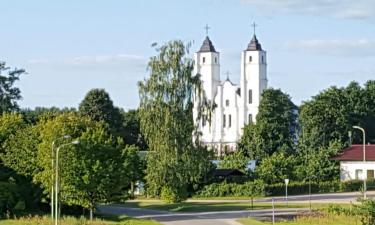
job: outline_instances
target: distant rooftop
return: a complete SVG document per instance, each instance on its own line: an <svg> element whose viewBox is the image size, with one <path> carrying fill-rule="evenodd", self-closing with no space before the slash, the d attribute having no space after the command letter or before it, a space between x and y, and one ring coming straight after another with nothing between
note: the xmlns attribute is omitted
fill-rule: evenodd
<svg viewBox="0 0 375 225"><path fill-rule="evenodd" d="M330 159L341 161L363 161L363 145L353 145L343 150L343 152L336 156ZM375 145L365 145L365 153L366 161L375 161Z"/></svg>

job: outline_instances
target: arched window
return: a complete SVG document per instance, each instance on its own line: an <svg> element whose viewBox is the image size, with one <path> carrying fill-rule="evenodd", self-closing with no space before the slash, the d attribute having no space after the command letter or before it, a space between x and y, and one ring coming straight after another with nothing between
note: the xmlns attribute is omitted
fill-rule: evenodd
<svg viewBox="0 0 375 225"><path fill-rule="evenodd" d="M226 117L224 113L223 118L223 127L226 127Z"/></svg>
<svg viewBox="0 0 375 225"><path fill-rule="evenodd" d="M215 63L217 63L217 57L215 57Z"/></svg>
<svg viewBox="0 0 375 225"><path fill-rule="evenodd" d="M252 56L249 56L249 62L252 62Z"/></svg>
<svg viewBox="0 0 375 225"><path fill-rule="evenodd" d="M226 105L228 108L229 104L229 100L226 100Z"/></svg>
<svg viewBox="0 0 375 225"><path fill-rule="evenodd" d="M248 100L249 104L252 104L253 100L252 99L253 95L252 97L252 92L251 88L248 92Z"/></svg>
<svg viewBox="0 0 375 225"><path fill-rule="evenodd" d="M231 127L231 114L229 114L228 123L228 127Z"/></svg>
<svg viewBox="0 0 375 225"><path fill-rule="evenodd" d="M203 57L202 62L205 63L205 57Z"/></svg>
<svg viewBox="0 0 375 225"><path fill-rule="evenodd" d="M262 56L262 63L264 63L264 56Z"/></svg>

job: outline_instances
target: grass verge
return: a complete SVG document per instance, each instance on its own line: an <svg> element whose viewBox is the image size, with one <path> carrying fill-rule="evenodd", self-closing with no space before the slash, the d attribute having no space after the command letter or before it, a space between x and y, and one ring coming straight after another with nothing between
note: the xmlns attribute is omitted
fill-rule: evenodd
<svg viewBox="0 0 375 225"><path fill-rule="evenodd" d="M150 220L145 220L137 219L125 216L121 216L117 217L113 216L103 216L102 218L91 221L84 218L68 217L63 217L60 221L59 225L161 225L158 222ZM41 216L29 216L27 217L23 217L16 219L0 220L0 225L51 225L52 221L49 217Z"/></svg>
<svg viewBox="0 0 375 225"><path fill-rule="evenodd" d="M312 216L305 216L299 217L294 220L290 221L277 222L276 225L352 225L361 224L361 223L359 219L360 218L341 215L342 216L332 215L316 215ZM260 221L250 218L243 218L236 221L244 225L270 225L273 223L269 222L264 222Z"/></svg>

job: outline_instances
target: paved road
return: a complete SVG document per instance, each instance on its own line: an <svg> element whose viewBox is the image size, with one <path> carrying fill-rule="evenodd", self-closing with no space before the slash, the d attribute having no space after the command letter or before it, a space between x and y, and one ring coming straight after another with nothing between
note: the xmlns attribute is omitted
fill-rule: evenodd
<svg viewBox="0 0 375 225"><path fill-rule="evenodd" d="M99 209L100 213L116 215L126 215L131 216L136 218L151 219L155 220L163 224L168 225L213 225L211 224L220 225L238 225L239 223L235 222L236 219L244 217L260 217L273 215L271 210L238 211L229 211L211 212L189 213L174 213L162 211L142 209L136 208L130 208L119 206L105 205L107 206L100 206ZM277 215L294 215L299 212L308 210L306 209L281 209L274 213Z"/></svg>
<svg viewBox="0 0 375 225"><path fill-rule="evenodd" d="M165 225L202 225L239 225L235 220L244 217L257 217L270 216L272 212L271 210L237 211L204 212L198 213L174 213L163 211L152 210L136 208L129 208L118 206L107 205L105 206L100 206L99 211L105 214L122 215L126 215L138 218L153 219ZM311 201L314 203L344 203L355 202L358 197L362 195L360 192L348 192L346 193L318 194L311 195ZM291 203L308 203L310 197L307 195L300 195L298 196L289 196L287 200ZM276 215L292 215L302 211L306 211L308 209L277 209ZM192 199L187 202L204 202L208 203L221 202L249 202L249 200L196 200ZM272 198L264 198L260 199L256 199L255 202L268 202L272 201ZM285 197L275 197L275 202L285 201ZM369 197L375 197L375 191L366 192Z"/></svg>

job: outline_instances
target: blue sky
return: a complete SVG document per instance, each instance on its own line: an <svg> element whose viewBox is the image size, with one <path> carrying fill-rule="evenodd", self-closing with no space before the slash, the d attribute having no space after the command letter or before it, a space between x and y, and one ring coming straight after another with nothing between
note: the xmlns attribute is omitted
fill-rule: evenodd
<svg viewBox="0 0 375 225"><path fill-rule="evenodd" d="M281 89L289 94L297 105L331 85L342 86L354 80L362 84L369 79L375 79L375 4L370 0L222 0L191 0L187 1L165 0L139 0L135 1L115 0L66 0L62 1L40 0L2 0L0 18L0 59L12 67L25 68L28 72L17 85L21 88L23 99L19 104L23 107L33 108L37 106L77 107L84 96L91 88L105 88L110 94L115 104L126 109L136 108L139 102L138 95L137 82L148 76L146 68L148 58L156 53L150 45L154 42L163 43L169 40L178 39L193 43L192 52L197 51L205 36L204 27L206 23L211 27L209 35L215 47L221 54L221 64L222 78L226 77L225 73L229 70L231 80L238 84L240 68L240 53L246 47L252 36L252 29L250 25L254 20L258 25L257 36L268 55L268 77L270 86Z"/></svg>

